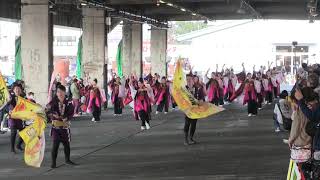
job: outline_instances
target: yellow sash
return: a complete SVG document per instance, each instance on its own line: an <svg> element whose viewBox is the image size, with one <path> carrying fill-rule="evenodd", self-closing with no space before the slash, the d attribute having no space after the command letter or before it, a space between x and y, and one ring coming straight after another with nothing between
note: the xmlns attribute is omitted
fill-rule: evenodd
<svg viewBox="0 0 320 180"><path fill-rule="evenodd" d="M59 127L68 128L70 126L69 122L65 122L57 120L53 120L52 123L53 127Z"/></svg>

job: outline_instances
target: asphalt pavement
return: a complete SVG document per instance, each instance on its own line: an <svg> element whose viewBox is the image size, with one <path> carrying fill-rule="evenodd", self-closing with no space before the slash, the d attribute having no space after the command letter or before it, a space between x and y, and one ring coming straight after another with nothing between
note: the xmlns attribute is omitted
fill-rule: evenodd
<svg viewBox="0 0 320 180"><path fill-rule="evenodd" d="M289 161L289 150L287 145L283 143L283 139L288 137L288 133L284 132L278 134L274 132L272 116L273 105L266 106L256 117L247 117L246 108L237 104L227 105L225 111L213 116L198 121L196 135L197 145L183 146L184 138L183 132L184 120L184 114L178 111L171 112L166 115L153 113L150 130L140 131L140 122L134 120L131 110L125 109L124 116L114 118L112 110L103 113L101 122L97 123L91 122L91 118L87 116L80 117L73 120L71 130L72 134L71 151L72 158L79 166L70 166L64 164L63 146L61 144L57 163L59 167L55 169L50 168L50 160L51 140L49 136L47 138L45 159L41 168L32 168L25 165L23 159L23 153L14 154L10 153L9 140L9 133L0 136L0 180L18 180L22 179L35 180L112 180L125 179L148 180L166 180L172 179L176 180L185 179L190 180L254 180L258 179L265 180L285 180ZM45 133L49 135L49 128Z"/></svg>

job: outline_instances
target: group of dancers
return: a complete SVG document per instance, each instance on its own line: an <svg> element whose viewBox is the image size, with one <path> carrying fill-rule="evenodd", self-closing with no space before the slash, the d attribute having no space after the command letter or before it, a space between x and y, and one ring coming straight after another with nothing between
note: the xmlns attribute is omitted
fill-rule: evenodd
<svg viewBox="0 0 320 180"><path fill-rule="evenodd" d="M186 76L192 76L194 82L197 86L201 86L203 96L202 99L218 106L226 105L232 102L236 99L243 99L242 104L248 106L248 116L257 115L257 110L262 108L264 103L272 103L274 98L278 97L280 93L280 85L284 80L284 76L282 72L275 69L270 69L266 70L263 66L256 72L254 67L252 72L246 72L243 65L243 71L237 74L235 74L232 68L223 69L219 71L212 72L210 78L208 75L209 69L203 78L198 76L196 72L191 72ZM135 75L122 79L114 74L113 77L109 83L109 89L111 93L111 101L114 106L114 115L117 116L122 114L122 110L126 105L130 105L134 109L138 102L139 93L132 93L136 91L141 92L143 88L148 96L147 106L157 105L155 114L157 114L164 111L164 114L167 114L171 105L174 110L177 106L172 96L172 81L168 80L165 76L161 77L156 72L154 75L150 74L143 78L138 78ZM139 85L141 82L141 88Z"/></svg>
<svg viewBox="0 0 320 180"><path fill-rule="evenodd" d="M191 67L189 72L186 77L187 81L187 89L200 101L206 101L219 106L227 105L237 99L247 106L248 116L257 116L258 110L262 108L264 104L271 104L275 98L279 97L280 85L284 80L284 75L282 71L278 71L274 69L262 67L256 72L254 67L252 72L246 72L244 64L242 64L243 70L236 74L232 68L223 68L219 71L212 72L210 77L208 77L209 69L204 77L197 76L197 72L193 72ZM171 104L173 111L178 107L172 95L172 82L165 76L161 77L156 72L154 75L150 74L143 78L139 78L134 75L122 79L114 74L112 79L108 83L111 94L111 101L114 106L114 115L118 116L122 114L122 109L128 105L132 107L134 112L134 116L136 120L141 120L141 130L150 129L150 123L152 110L152 106L156 106L156 115L164 111L164 114L167 114ZM185 145L196 143L193 138L196 127L196 120L191 120L186 117L185 128ZM188 135L189 131L189 126L191 126L190 131L190 136Z"/></svg>
<svg viewBox="0 0 320 180"><path fill-rule="evenodd" d="M280 85L284 78L282 72L278 72L274 69L268 69L262 68L258 71L246 72L243 63L243 71L237 74L235 74L232 68L213 71L208 78L209 69L204 77L200 77L190 68L190 72L186 76L186 87L195 98L200 101L206 101L219 106L226 105L243 96L242 104L247 106L249 116L253 116L257 115L258 109L261 109L264 102L271 103L279 95ZM114 116L121 116L125 106L131 106L133 110L134 118L141 121L141 130L147 130L151 128L152 107L156 106L156 114L163 112L167 115L171 105L173 110L177 109L177 105L172 95L172 82L166 77L155 73L154 75L150 74L142 78L132 75L126 78L121 78L114 75L108 85L111 92L111 101L114 106ZM75 111L74 106L67 96L66 87L61 84L57 84L52 98L46 107L47 116L52 125L50 134L54 143L51 151L52 161L51 167L56 168L56 161L60 142L64 145L65 160L68 165L77 165L70 160L70 142L71 138L70 127L70 122ZM96 122L100 120L101 110L105 101L103 95L102 91L97 85L97 81L95 78L88 87L83 85L85 97L84 104L86 105L84 111L92 113L92 121ZM16 146L16 141L17 131L22 130L25 126L21 120L14 119L10 119L9 125L11 129L11 151L16 152L15 147L23 151L21 138L20 137ZM196 129L197 119L191 119L185 116L184 137L184 145L196 144L194 137ZM34 102L33 93L26 95L23 84L17 82L13 85L12 92L12 100L8 105L10 111L15 107L17 96L25 97Z"/></svg>

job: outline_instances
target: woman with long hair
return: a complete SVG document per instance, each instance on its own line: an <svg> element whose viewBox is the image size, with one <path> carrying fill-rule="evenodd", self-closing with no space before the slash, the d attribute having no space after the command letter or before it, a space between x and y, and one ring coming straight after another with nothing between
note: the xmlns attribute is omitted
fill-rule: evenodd
<svg viewBox="0 0 320 180"><path fill-rule="evenodd" d="M130 84L131 91L134 95L134 113L136 120L141 120L141 130L147 130L151 128L150 124L151 116L151 105L150 100L148 94L148 90L144 84L144 82L142 78L140 78L136 87L131 81Z"/></svg>
<svg viewBox="0 0 320 180"><path fill-rule="evenodd" d="M114 114L115 116L120 115L122 115L122 108L124 107L123 102L123 98L119 96L120 92L121 85L122 85L120 81L121 81L120 77L116 77L115 80L112 80L109 82L109 86L112 92L111 95L111 100L114 106Z"/></svg>
<svg viewBox="0 0 320 180"><path fill-rule="evenodd" d="M255 89L254 82L252 79L251 73L248 73L246 83L245 81L244 94L243 105L248 104L247 108L248 112L248 116L256 116L257 114L257 94Z"/></svg>
<svg viewBox="0 0 320 180"><path fill-rule="evenodd" d="M92 122L99 122L101 120L100 115L101 117L102 101L101 94L99 88L95 87L92 90L91 88L89 101L88 108L89 112L92 112L93 119L92 117Z"/></svg>

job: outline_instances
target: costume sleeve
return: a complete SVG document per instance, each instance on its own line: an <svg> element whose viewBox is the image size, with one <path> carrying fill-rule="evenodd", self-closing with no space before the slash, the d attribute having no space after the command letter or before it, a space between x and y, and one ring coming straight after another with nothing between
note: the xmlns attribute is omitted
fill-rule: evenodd
<svg viewBox="0 0 320 180"><path fill-rule="evenodd" d="M69 102L66 104L66 108L64 117L68 119L69 120L71 120L72 116L73 118L74 112L74 107L71 102Z"/></svg>
<svg viewBox="0 0 320 180"><path fill-rule="evenodd" d="M314 112L308 108L306 104L301 100L297 102L299 103L298 104L300 108L303 113L308 119L312 121L316 120L315 117L315 112ZM319 110L318 108L316 112L320 111Z"/></svg>
<svg viewBox="0 0 320 180"><path fill-rule="evenodd" d="M55 114L53 110L52 101L51 102L47 104L45 109L46 113L47 116L50 121L54 120L53 114L54 115Z"/></svg>

